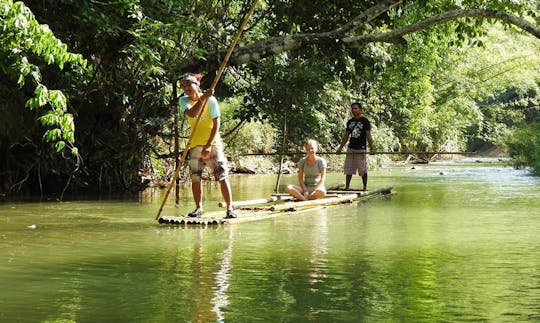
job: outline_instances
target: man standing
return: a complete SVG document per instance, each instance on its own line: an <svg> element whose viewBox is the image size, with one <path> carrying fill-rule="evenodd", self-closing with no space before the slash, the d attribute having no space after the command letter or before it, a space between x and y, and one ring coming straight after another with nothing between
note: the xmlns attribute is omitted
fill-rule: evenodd
<svg viewBox="0 0 540 323"><path fill-rule="evenodd" d="M359 102L351 103L351 112L354 117L347 121L346 128L337 152L340 153L345 144L349 141L344 166L344 172L346 176L346 182L345 189L349 190L351 178L358 170L358 174L362 177L363 187L364 192L367 188L368 175L367 172L367 159L366 155L367 151L366 141L369 145L370 153L374 153L373 140L371 134L371 125L368 119L362 116L362 106Z"/></svg>
<svg viewBox="0 0 540 323"><path fill-rule="evenodd" d="M219 181L222 194L227 206L226 218L237 218L232 208L232 195L230 185L228 179L228 162L223 152L222 144L220 136L220 111L217 99L213 96L214 90L210 89L203 93L200 87L200 81L203 77L198 74L187 73L183 75L180 81L183 91L185 95L179 98L179 103L180 107L185 114L190 125L192 133L189 156L189 162L191 174L192 188L196 209L187 215L190 217L199 217L203 215L201 180L203 170L206 165L212 169L215 179ZM198 124L196 126L197 118L202 108L203 110ZM202 102L205 102L205 107L202 106Z"/></svg>

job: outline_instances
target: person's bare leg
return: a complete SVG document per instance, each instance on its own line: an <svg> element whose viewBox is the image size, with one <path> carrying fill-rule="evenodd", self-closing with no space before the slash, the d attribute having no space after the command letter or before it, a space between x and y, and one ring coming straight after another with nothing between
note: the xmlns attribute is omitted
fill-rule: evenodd
<svg viewBox="0 0 540 323"><path fill-rule="evenodd" d="M346 175L346 180L345 189L348 190L350 186L351 178L352 180L352 175Z"/></svg>
<svg viewBox="0 0 540 323"><path fill-rule="evenodd" d="M222 195L224 199L227 206L227 210L232 210L232 205L231 207L232 199L232 194L230 184L228 180L226 179L224 180L219 181Z"/></svg>
<svg viewBox="0 0 540 323"><path fill-rule="evenodd" d="M196 208L200 208L202 211L202 194L201 183L200 181L196 182L193 182L192 180L192 189L193 197L195 202Z"/></svg>
<svg viewBox="0 0 540 323"><path fill-rule="evenodd" d="M368 175L366 171L362 177L363 186L363 190L366 191L367 189Z"/></svg>
<svg viewBox="0 0 540 323"><path fill-rule="evenodd" d="M291 185L287 185L285 188L285 190L288 194L292 196L298 200L304 201L306 199L302 193L301 193L295 188Z"/></svg>
<svg viewBox="0 0 540 323"><path fill-rule="evenodd" d="M324 191L316 190L312 192L309 199L312 200L317 199L324 198L326 194Z"/></svg>

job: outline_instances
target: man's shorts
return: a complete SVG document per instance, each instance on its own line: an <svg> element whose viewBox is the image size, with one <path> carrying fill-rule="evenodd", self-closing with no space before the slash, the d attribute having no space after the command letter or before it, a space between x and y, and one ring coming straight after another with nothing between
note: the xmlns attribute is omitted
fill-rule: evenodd
<svg viewBox="0 0 540 323"><path fill-rule="evenodd" d="M344 164L344 175L354 175L357 171L360 176L362 176L367 173L367 151L362 149L359 150L355 149L348 148Z"/></svg>
<svg viewBox="0 0 540 323"><path fill-rule="evenodd" d="M191 177L192 182L200 182L204 168L207 166L211 169L216 180L220 181L225 180L228 176L228 162L224 154L221 146L216 146L214 144L211 148L210 157L204 161L201 156L204 146L196 146L191 148L189 152L189 162Z"/></svg>

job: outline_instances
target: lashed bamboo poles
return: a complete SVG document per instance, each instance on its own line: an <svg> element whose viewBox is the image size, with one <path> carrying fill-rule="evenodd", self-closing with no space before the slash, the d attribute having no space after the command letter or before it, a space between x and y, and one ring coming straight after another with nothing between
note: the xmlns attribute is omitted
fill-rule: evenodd
<svg viewBox="0 0 540 323"><path fill-rule="evenodd" d="M364 191L356 193L346 192L349 194L337 194L337 196L314 200L289 203L289 202L270 205L263 205L255 204L245 207L241 206L237 207L241 210L239 218L229 219L220 218L221 211L208 213L203 218L171 217L160 217L159 222L163 224L190 225L208 225L231 224L255 221L273 218L286 214L297 214L318 208L338 204L347 203L355 201L363 201L380 196L384 196L391 195L392 187L387 187L371 191ZM238 201L242 204L251 202L256 203L260 201L252 200L250 201ZM280 201L285 196L279 196Z"/></svg>
<svg viewBox="0 0 540 323"><path fill-rule="evenodd" d="M249 19L253 13L256 7L258 0L254 0L250 8L246 14L225 56L216 74L210 87L213 90L216 86L223 72L234 49L238 43L243 32L246 26ZM171 182L166 192L158 212L155 219L159 219L160 216L171 190L171 189L179 175L182 166L185 161L188 152L190 147L193 136L198 125L202 114L203 114L206 103L206 99L201 102L201 108L198 115L195 123L191 132L190 137L182 154L180 162L177 166Z"/></svg>

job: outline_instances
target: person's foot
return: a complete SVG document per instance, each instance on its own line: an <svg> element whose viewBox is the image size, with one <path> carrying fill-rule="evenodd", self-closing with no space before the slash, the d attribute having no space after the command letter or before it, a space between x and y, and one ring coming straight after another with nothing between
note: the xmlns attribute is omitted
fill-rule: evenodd
<svg viewBox="0 0 540 323"><path fill-rule="evenodd" d="M228 219L232 219L237 218L237 216L234 212L233 210L227 210L226 213L226 217L224 218Z"/></svg>
<svg viewBox="0 0 540 323"><path fill-rule="evenodd" d="M201 217L204 213L202 209L200 208L196 208L196 209L188 214L188 217Z"/></svg>

